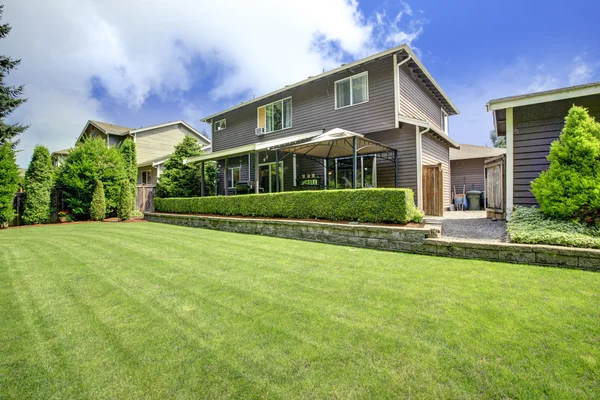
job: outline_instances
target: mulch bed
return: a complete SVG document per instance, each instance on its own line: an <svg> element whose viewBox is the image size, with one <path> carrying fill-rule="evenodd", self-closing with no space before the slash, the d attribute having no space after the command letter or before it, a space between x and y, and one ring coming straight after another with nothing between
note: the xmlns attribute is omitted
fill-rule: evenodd
<svg viewBox="0 0 600 400"><path fill-rule="evenodd" d="M112 223L117 222L127 223L148 222L142 217L135 218L125 221L121 221L115 217L113 218L108 218L103 221L76 221L61 223L38 224L28 225L11 226L7 229L20 228L29 228L43 226L69 225L74 224L94 224L110 222Z"/></svg>

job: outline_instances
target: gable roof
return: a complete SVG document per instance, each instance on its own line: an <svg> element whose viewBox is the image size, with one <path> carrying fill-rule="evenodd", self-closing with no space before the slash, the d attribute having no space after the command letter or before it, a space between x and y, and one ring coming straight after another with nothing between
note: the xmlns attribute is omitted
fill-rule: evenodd
<svg viewBox="0 0 600 400"><path fill-rule="evenodd" d="M506 148L499 148L483 146L479 146L466 144L460 144L460 149L450 148L450 160L462 160L467 159L486 158L501 155L506 153Z"/></svg>
<svg viewBox="0 0 600 400"><path fill-rule="evenodd" d="M600 81L591 83L567 87L544 91L525 94L506 97L490 100L486 106L488 111L499 110L508 108L542 103L547 102L598 94L600 94Z"/></svg>
<svg viewBox="0 0 600 400"><path fill-rule="evenodd" d="M173 121L169 122L136 129L132 129L129 133L133 134L150 130L157 129L174 125L180 124L190 131L202 141L206 144L211 144L211 140L183 120Z"/></svg>
<svg viewBox="0 0 600 400"><path fill-rule="evenodd" d="M284 92L322 79L348 70L364 64L397 54L404 56L401 61L411 59L407 61L407 65L440 102L444 105L450 115L454 115L459 114L459 110L450 100L407 44L403 44L393 48L359 60L346 64L334 69L315 76L312 76L304 80L284 87L264 95L203 118L200 121L206 122L226 113L245 106L256 103L260 101Z"/></svg>
<svg viewBox="0 0 600 400"><path fill-rule="evenodd" d="M98 121L90 120L89 123L93 125L99 129L103 132L107 134L116 135L122 136L128 134L131 129L127 127L116 125L109 123Z"/></svg>

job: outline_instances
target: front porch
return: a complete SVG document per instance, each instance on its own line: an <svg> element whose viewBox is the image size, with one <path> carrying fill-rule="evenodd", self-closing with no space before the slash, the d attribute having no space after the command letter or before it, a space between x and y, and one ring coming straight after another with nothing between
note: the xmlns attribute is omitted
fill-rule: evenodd
<svg viewBox="0 0 600 400"><path fill-rule="evenodd" d="M398 187L398 151L390 147L359 134L345 130L336 128L325 132L319 131L263 142L205 155L186 160L186 162L218 162L218 195L230 195L256 193L271 193L298 190L317 190L350 189L385 187ZM378 170L394 176L385 178L387 185L378 185ZM203 194L207 192L202 184Z"/></svg>

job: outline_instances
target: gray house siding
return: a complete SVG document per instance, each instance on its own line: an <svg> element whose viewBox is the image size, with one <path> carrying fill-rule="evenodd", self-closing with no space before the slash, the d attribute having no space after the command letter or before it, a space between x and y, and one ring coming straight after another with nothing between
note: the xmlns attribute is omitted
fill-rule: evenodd
<svg viewBox="0 0 600 400"><path fill-rule="evenodd" d="M416 197L417 189L417 176L416 137L416 130L414 125L404 124L401 128L372 133L366 136L372 139L378 141L398 150L398 186L402 188L408 188L412 189ZM377 159L377 187L394 187L394 163L390 161L382 159Z"/></svg>
<svg viewBox="0 0 600 400"><path fill-rule="evenodd" d="M215 120L227 118L227 129L213 133L213 152L259 142L261 140L271 140L293 135L324 129L341 128L361 133L365 133L395 128L393 64L392 57L388 57L356 69L353 73L348 71L334 76L330 76L265 100L248 105L216 117ZM257 123L257 107L292 96L292 127L281 131L266 134L259 139L255 134ZM334 84L335 81L360 73L368 70L368 86L369 102L335 110Z"/></svg>
<svg viewBox="0 0 600 400"><path fill-rule="evenodd" d="M441 129L441 111L442 105L424 85L418 80L412 77L411 73L406 65L399 66L399 114L408 117L428 121L436 127Z"/></svg>
<svg viewBox="0 0 600 400"><path fill-rule="evenodd" d="M444 207L449 208L451 201L450 176L451 175L450 168L449 149L447 145L439 140L434 138L430 133L422 134L422 165L435 165L442 164L444 192Z"/></svg>
<svg viewBox="0 0 600 400"><path fill-rule="evenodd" d="M586 107L592 116L600 119L600 95L594 95L574 99L570 99L514 108L513 114L514 122L514 130L513 193L513 204L526 206L537 205L537 201L531 192L531 183L542 171L547 169L549 165L547 158L549 152L550 144L559 137L564 124L564 119L573 104Z"/></svg>
<svg viewBox="0 0 600 400"><path fill-rule="evenodd" d="M118 145L124 141L127 136L108 135L108 143L110 147L118 146Z"/></svg>
<svg viewBox="0 0 600 400"><path fill-rule="evenodd" d="M458 193L462 193L464 187L466 187L466 191L475 190L484 191L484 164L485 158L478 158L474 159L456 160L451 161L451 190L454 186Z"/></svg>

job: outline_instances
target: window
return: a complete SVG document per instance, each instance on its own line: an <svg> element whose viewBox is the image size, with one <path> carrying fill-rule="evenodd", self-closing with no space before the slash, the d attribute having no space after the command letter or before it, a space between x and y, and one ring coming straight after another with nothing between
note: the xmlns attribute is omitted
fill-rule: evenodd
<svg viewBox="0 0 600 400"><path fill-rule="evenodd" d="M290 96L289 98L283 99L279 101L268 104L257 109L258 125L259 128L264 128L266 133L272 132L292 127L292 100Z"/></svg>
<svg viewBox="0 0 600 400"><path fill-rule="evenodd" d="M441 130L446 133L448 132L448 115L442 108L441 110Z"/></svg>
<svg viewBox="0 0 600 400"><path fill-rule="evenodd" d="M335 82L335 108L337 109L346 107L366 102L368 101L368 71L354 76L340 80Z"/></svg>
<svg viewBox="0 0 600 400"><path fill-rule="evenodd" d="M222 119L220 120L215 122L214 125L214 131L220 131L226 129L226 119Z"/></svg>
<svg viewBox="0 0 600 400"><path fill-rule="evenodd" d="M151 176L151 171L142 171L141 176L142 184L150 184L151 182L152 177Z"/></svg>
<svg viewBox="0 0 600 400"><path fill-rule="evenodd" d="M236 186L240 179L240 167L235 167L233 168L229 168L228 175L228 187L231 188L236 188Z"/></svg>

